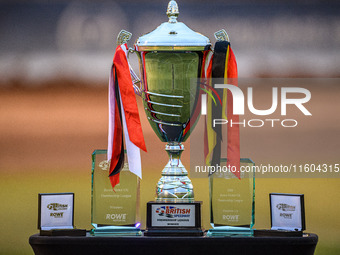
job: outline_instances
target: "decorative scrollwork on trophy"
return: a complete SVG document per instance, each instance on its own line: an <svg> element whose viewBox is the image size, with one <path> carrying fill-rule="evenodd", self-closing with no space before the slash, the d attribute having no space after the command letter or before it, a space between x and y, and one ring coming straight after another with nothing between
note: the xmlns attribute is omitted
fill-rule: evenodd
<svg viewBox="0 0 340 255"><path fill-rule="evenodd" d="M131 39L132 35L133 34L125 30L121 30L117 37L117 45L121 45L126 43Z"/></svg>
<svg viewBox="0 0 340 255"><path fill-rule="evenodd" d="M227 33L224 29L222 29L214 33L214 35L217 41L228 41L229 43L229 37Z"/></svg>

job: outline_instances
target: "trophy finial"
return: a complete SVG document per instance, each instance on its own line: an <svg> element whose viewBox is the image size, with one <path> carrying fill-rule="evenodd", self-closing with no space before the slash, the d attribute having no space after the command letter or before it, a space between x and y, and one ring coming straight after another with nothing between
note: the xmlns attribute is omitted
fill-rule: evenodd
<svg viewBox="0 0 340 255"><path fill-rule="evenodd" d="M229 43L229 37L227 33L223 28L222 30L220 30L214 33L214 35L217 41L228 41Z"/></svg>
<svg viewBox="0 0 340 255"><path fill-rule="evenodd" d="M167 11L166 13L169 18L169 23L175 23L177 22L177 18L179 14L178 5L176 1L172 0L168 3Z"/></svg>

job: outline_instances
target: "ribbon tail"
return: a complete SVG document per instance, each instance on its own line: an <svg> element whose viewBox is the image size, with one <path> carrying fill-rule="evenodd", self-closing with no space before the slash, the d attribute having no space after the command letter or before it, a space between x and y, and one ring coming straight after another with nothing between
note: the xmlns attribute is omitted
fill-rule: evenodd
<svg viewBox="0 0 340 255"><path fill-rule="evenodd" d="M140 178L142 178L141 158L140 153L140 149L130 140L129 133L127 129L127 125L125 116L124 107L121 100L122 118L124 135L126 148L129 170Z"/></svg>
<svg viewBox="0 0 340 255"><path fill-rule="evenodd" d="M137 103L133 87L133 84L130 73L130 68L127 59L127 47L125 43L124 45L118 46L114 58L114 64L117 69L117 73L119 82L119 87L121 95L121 101L124 106L124 110L127 128L131 142L141 149L146 151L146 148L143 134L140 120L139 115Z"/></svg>
<svg viewBox="0 0 340 255"><path fill-rule="evenodd" d="M113 189L119 182L120 172L124 165L124 141L123 136L124 134L128 161L130 171L134 173L141 178L141 164L140 149L146 150L144 138L139 117L138 109L130 73L130 67L127 58L127 44L117 46L113 60L113 64L109 81L109 124L108 143L107 158L110 163L109 177Z"/></svg>
<svg viewBox="0 0 340 255"><path fill-rule="evenodd" d="M212 68L212 78L225 78L226 74L226 60L229 44L229 42L225 41L218 41L215 45L214 50L214 54ZM223 136L222 133L222 125L213 125L213 129L216 135L216 144L213 150L212 157L212 165L219 165L221 160L221 156L222 152L221 152ZM219 89L216 89L216 94L219 98L220 104L216 105L212 105L212 119L214 120L218 119L222 119L223 115L222 103L220 99L222 97L223 99L223 90Z"/></svg>
<svg viewBox="0 0 340 255"><path fill-rule="evenodd" d="M114 67L112 65L109 80L108 96L109 112L109 117L108 136L108 140L107 155L107 159L108 163L111 159L113 146L114 133L115 125L115 101L114 82L114 78L115 80L114 74L114 70L113 72Z"/></svg>
<svg viewBox="0 0 340 255"><path fill-rule="evenodd" d="M228 160L227 165L229 169L235 168L233 172L236 177L240 179L240 140L239 125L235 125L231 126L228 126L228 132L227 130L228 138L228 143L227 150ZM228 62L228 70L227 75L228 79L228 83L233 85L238 86L237 79L238 76L237 71L237 64L235 56L231 48L229 46L230 52ZM230 91L228 91L227 96L227 116L228 120L232 120L233 124L239 122L239 116L233 114L233 99L232 95Z"/></svg>
<svg viewBox="0 0 340 255"><path fill-rule="evenodd" d="M122 119L121 112L119 91L118 86L118 82L115 68L113 66L112 71L112 82L108 84L111 86L109 90L110 98L110 107L111 125L111 130L109 130L109 135L111 131L113 134L113 136L109 142L108 152L110 149L110 154L108 158L110 161L109 177L113 189L119 182L119 173L123 166L124 162L124 147L123 140ZM114 107L114 113L111 111ZM111 124L114 123L114 125Z"/></svg>

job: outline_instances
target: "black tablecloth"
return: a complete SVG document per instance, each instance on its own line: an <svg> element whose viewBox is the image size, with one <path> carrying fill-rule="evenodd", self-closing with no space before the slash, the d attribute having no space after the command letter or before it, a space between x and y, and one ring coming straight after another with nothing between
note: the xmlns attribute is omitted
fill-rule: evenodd
<svg viewBox="0 0 340 255"><path fill-rule="evenodd" d="M29 238L29 242L33 249L36 255L73 254L89 254L93 255L106 254L126 254L137 255L141 254L154 255L172 255L209 254L213 255L224 254L235 254L240 255L244 254L279 255L313 255L318 239L317 235L313 234L306 234L302 237L150 237L144 236L134 237L93 237L88 232L86 236L76 237L47 236L33 235Z"/></svg>

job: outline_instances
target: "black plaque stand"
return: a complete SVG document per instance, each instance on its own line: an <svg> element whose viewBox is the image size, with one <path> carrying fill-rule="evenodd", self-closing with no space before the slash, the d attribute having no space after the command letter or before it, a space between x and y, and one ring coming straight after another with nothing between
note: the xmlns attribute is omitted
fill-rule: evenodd
<svg viewBox="0 0 340 255"><path fill-rule="evenodd" d="M145 236L202 236L203 232L201 228L201 202L185 203L176 203L154 202L147 202L147 229L144 233ZM188 223L190 217L190 225Z"/></svg>
<svg viewBox="0 0 340 255"><path fill-rule="evenodd" d="M86 236L86 230L84 229L53 229L51 230L40 230L40 235L43 236Z"/></svg>

